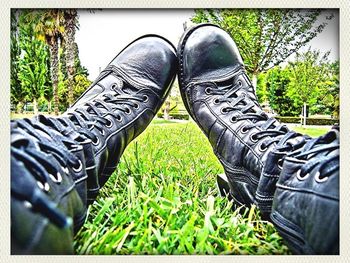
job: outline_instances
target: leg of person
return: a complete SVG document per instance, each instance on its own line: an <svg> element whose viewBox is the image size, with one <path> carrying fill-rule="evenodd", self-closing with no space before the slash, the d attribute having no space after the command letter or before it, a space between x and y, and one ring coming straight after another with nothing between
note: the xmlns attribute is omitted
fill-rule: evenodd
<svg viewBox="0 0 350 263"><path fill-rule="evenodd" d="M72 242L74 229L78 230L84 221L86 210L86 205L94 200L99 190L114 171L124 150L129 143L145 130L161 106L169 92L175 77L177 60L175 48L164 38L154 35L147 35L134 41L119 53L86 91L67 112L57 117L47 117L40 115L34 118L13 121L11 125L11 245L13 254L64 254L73 252Z"/></svg>
<svg viewBox="0 0 350 263"><path fill-rule="evenodd" d="M179 86L184 103L190 115L208 138L216 155L223 166L228 180L229 194L236 204L249 206L255 204L260 208L263 218L270 220L270 216L277 182L282 169L283 161L287 153L301 148L312 138L289 130L286 126L281 124L275 119L268 116L259 105L250 80L245 71L243 62L236 45L230 36L217 26L209 24L201 24L187 30L183 35L178 46L179 70Z"/></svg>

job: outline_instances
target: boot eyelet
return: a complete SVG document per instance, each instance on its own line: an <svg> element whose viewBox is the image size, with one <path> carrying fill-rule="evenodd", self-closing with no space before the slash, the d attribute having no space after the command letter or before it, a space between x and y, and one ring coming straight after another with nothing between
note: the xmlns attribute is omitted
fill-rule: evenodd
<svg viewBox="0 0 350 263"><path fill-rule="evenodd" d="M140 108L139 107L139 104L135 103L133 107L136 109Z"/></svg>
<svg viewBox="0 0 350 263"><path fill-rule="evenodd" d="M258 142L258 138L256 138L256 133L252 133L250 136L250 140L255 143Z"/></svg>
<svg viewBox="0 0 350 263"><path fill-rule="evenodd" d="M113 122L109 120L107 121L109 122L104 125L108 128L111 128L113 126Z"/></svg>
<svg viewBox="0 0 350 263"><path fill-rule="evenodd" d="M131 114L131 111L128 107L127 109L126 107L125 112L127 115Z"/></svg>
<svg viewBox="0 0 350 263"><path fill-rule="evenodd" d="M48 183L46 181L44 184L39 181L37 181L37 186L38 184L39 188L46 192L48 192L50 189L50 187Z"/></svg>
<svg viewBox="0 0 350 263"><path fill-rule="evenodd" d="M319 171L318 171L315 176L315 178L316 182L321 183L327 181L329 177L325 177L321 178L321 175Z"/></svg>
<svg viewBox="0 0 350 263"><path fill-rule="evenodd" d="M281 158L282 159L278 159L277 164L280 170L281 169L282 171L283 165L283 159Z"/></svg>
<svg viewBox="0 0 350 263"><path fill-rule="evenodd" d="M57 171L56 178L54 175L50 174L49 175L52 181L59 184L60 183L62 182L62 177L60 173L58 172Z"/></svg>
<svg viewBox="0 0 350 263"><path fill-rule="evenodd" d="M205 92L207 95L211 95L211 90L213 90L209 87L207 87L206 89L205 87Z"/></svg>
<svg viewBox="0 0 350 263"><path fill-rule="evenodd" d="M143 95L143 102L148 102L149 98L147 95Z"/></svg>
<svg viewBox="0 0 350 263"><path fill-rule="evenodd" d="M242 81L240 80L238 80L237 83L239 86L240 87L242 87Z"/></svg>
<svg viewBox="0 0 350 263"><path fill-rule="evenodd" d="M92 140L92 144L96 146L97 145L98 145L100 141L99 137L95 137L97 138L96 141Z"/></svg>
<svg viewBox="0 0 350 263"><path fill-rule="evenodd" d="M238 122L237 121L237 116L232 116L230 120L232 123Z"/></svg>
<svg viewBox="0 0 350 263"><path fill-rule="evenodd" d="M73 171L76 173L80 172L82 170L83 166L81 160L78 160L78 167L76 168L77 167L73 167Z"/></svg>
<svg viewBox="0 0 350 263"><path fill-rule="evenodd" d="M227 113L226 108L221 108L220 112L223 114L227 114L228 112Z"/></svg>
<svg viewBox="0 0 350 263"><path fill-rule="evenodd" d="M100 132L103 137L105 135L105 131L103 130L100 131Z"/></svg>
<svg viewBox="0 0 350 263"><path fill-rule="evenodd" d="M118 114L116 119L118 122L122 122L122 117L119 115Z"/></svg>
<svg viewBox="0 0 350 263"><path fill-rule="evenodd" d="M300 181L304 180L308 178L310 174L308 173L304 175L301 174L301 170L300 168L297 172L296 176Z"/></svg>
<svg viewBox="0 0 350 263"><path fill-rule="evenodd" d="M218 105L220 102L221 101L217 98L213 100L213 103L216 105Z"/></svg>
<svg viewBox="0 0 350 263"><path fill-rule="evenodd" d="M240 130L240 132L243 134L245 134L250 130L245 127L247 126L242 126Z"/></svg>
<svg viewBox="0 0 350 263"><path fill-rule="evenodd" d="M259 144L259 149L258 147L259 151L263 152L267 150L268 147L263 143Z"/></svg>

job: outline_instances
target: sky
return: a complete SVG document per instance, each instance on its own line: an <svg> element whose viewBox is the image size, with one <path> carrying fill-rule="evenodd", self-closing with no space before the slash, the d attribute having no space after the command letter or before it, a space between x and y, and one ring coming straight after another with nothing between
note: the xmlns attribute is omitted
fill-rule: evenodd
<svg viewBox="0 0 350 263"><path fill-rule="evenodd" d="M87 67L89 74L89 79L94 80L98 75L100 70L104 69L113 58L127 45L135 39L146 34L158 34L170 40L176 48L183 31L183 25L195 12L189 9L118 9L96 10L92 12L88 10L82 9L78 11L79 17L79 29L76 33L76 39L79 49L79 56L83 66ZM331 20L325 30L309 43L302 51L306 51L310 45L313 49L318 49L324 52L331 50L329 59L333 61L339 58L339 14L336 14L335 18ZM324 20L324 14L320 20Z"/></svg>

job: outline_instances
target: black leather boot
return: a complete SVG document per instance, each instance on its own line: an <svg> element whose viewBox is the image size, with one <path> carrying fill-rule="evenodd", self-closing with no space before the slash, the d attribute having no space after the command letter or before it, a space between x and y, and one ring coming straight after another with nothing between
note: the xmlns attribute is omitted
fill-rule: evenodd
<svg viewBox="0 0 350 263"><path fill-rule="evenodd" d="M184 103L189 113L208 138L216 155L224 167L228 180L231 196L238 205L246 205L257 204L260 208L264 217L268 218L270 212L277 179L281 170L280 166L287 151L301 147L309 138L291 131L285 126L280 124L276 119L268 117L263 111L258 103L251 83L245 71L243 62L235 43L227 33L218 27L210 24L201 24L189 29L183 34L178 47L179 71L179 86Z"/></svg>
<svg viewBox="0 0 350 263"><path fill-rule="evenodd" d="M115 169L126 146L144 130L154 117L164 101L174 80L177 66L175 48L166 40L156 35L148 35L136 40L117 55L97 79L67 112L58 117L47 117L40 115L36 118L14 121L11 125L11 248L13 254L73 254L73 235L82 225L86 216L86 205L95 199L99 189Z"/></svg>
<svg viewBox="0 0 350 263"><path fill-rule="evenodd" d="M100 74L94 82L74 104L70 109L61 116L56 118L47 118L39 116L39 121L75 140L79 135L91 141L93 146L93 157L94 161L90 166L91 175L88 180L88 196L90 203L96 196L98 191L108 179L115 170L121 156L127 145L145 129L154 117L169 93L172 84L177 70L177 64L176 51L172 44L163 38L155 35L146 35L134 41L118 54ZM98 180L95 179L98 173Z"/></svg>
<svg viewBox="0 0 350 263"><path fill-rule="evenodd" d="M339 254L339 131L335 128L323 136L311 140L301 149L288 154L283 163L283 169L277 184L277 189L275 193L271 218L277 229L292 251L297 254Z"/></svg>
<svg viewBox="0 0 350 263"><path fill-rule="evenodd" d="M34 130L28 121L11 122L11 254L73 254L73 234L83 223L86 216L86 206L78 192L82 190L77 178L86 178L83 155L77 154L80 158L76 157L76 152L81 150L81 146L71 144L70 150L45 133Z"/></svg>

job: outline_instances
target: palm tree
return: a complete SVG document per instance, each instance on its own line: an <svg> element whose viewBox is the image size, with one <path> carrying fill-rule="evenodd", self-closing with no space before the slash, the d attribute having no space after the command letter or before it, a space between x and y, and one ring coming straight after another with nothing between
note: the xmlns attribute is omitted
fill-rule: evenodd
<svg viewBox="0 0 350 263"><path fill-rule="evenodd" d="M64 25L65 29L64 33L65 49L65 54L67 74L68 84L68 103L70 107L73 102L73 80L75 73L75 56L76 58L75 49L75 33L78 26L78 15L76 9L68 9L64 11Z"/></svg>
<svg viewBox="0 0 350 263"><path fill-rule="evenodd" d="M54 104L54 111L57 116L58 114L58 107L59 103L58 94L58 88L59 56L59 48L62 38L64 31L64 11L56 9L50 10L36 10L29 13L29 20L36 20L35 27L35 32L38 38L45 41L49 45L50 59L50 72L52 85L53 89Z"/></svg>

